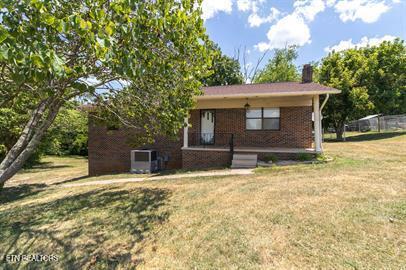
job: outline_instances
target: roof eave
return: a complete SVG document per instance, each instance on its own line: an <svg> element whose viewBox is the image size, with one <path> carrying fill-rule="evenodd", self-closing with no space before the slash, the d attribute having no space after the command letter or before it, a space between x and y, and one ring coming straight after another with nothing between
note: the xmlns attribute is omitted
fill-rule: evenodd
<svg viewBox="0 0 406 270"><path fill-rule="evenodd" d="M284 92L268 93L245 93L241 94L221 95L209 95L195 96L196 100L222 99L227 98L231 99L236 98L253 98L268 97L299 96L313 95L334 94L338 94L342 92L339 90L329 90L327 91L298 91L283 93Z"/></svg>

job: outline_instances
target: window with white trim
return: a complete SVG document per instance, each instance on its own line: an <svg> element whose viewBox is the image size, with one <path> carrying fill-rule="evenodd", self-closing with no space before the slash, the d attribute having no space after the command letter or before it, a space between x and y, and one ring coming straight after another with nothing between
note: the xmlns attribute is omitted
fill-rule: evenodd
<svg viewBox="0 0 406 270"><path fill-rule="evenodd" d="M246 130L280 130L280 108L253 108L246 110Z"/></svg>

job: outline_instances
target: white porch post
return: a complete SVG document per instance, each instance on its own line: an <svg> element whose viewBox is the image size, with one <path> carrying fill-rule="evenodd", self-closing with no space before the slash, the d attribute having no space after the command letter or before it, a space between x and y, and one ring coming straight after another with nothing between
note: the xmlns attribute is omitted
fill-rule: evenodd
<svg viewBox="0 0 406 270"><path fill-rule="evenodd" d="M184 128L183 139L183 147L187 148L188 146L188 117L185 117L185 124L186 124Z"/></svg>
<svg viewBox="0 0 406 270"><path fill-rule="evenodd" d="M315 145L315 149L317 153L321 153L322 152L321 141L321 121L320 117L319 100L319 95L315 95L313 98L313 105L314 121L314 125Z"/></svg>

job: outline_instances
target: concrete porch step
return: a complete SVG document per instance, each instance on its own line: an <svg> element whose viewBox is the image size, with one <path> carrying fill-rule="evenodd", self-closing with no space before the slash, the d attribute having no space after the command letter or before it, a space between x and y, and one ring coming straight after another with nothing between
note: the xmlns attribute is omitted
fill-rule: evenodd
<svg viewBox="0 0 406 270"><path fill-rule="evenodd" d="M242 154L234 154L233 157L231 168L255 168L257 165L257 155L247 154L248 155Z"/></svg>
<svg viewBox="0 0 406 270"><path fill-rule="evenodd" d="M234 154L233 156L233 160L255 160L256 162L257 158L257 155L253 154Z"/></svg>

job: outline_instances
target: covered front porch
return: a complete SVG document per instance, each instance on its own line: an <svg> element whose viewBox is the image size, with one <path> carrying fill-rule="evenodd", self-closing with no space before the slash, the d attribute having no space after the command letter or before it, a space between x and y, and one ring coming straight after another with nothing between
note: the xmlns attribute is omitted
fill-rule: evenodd
<svg viewBox="0 0 406 270"><path fill-rule="evenodd" d="M257 166L257 162L269 160L294 160L299 159L300 155L304 154L314 156L318 153L314 148L303 148L281 147L266 147L244 146L233 147L232 145L193 145L186 147L182 147L182 167L186 169L201 169L206 168L227 167L231 166L233 169L236 163L243 165L236 168L253 168ZM243 164L250 161L242 160L235 160L238 159L246 159L243 157L251 157L251 165Z"/></svg>
<svg viewBox="0 0 406 270"><path fill-rule="evenodd" d="M186 123L183 132L183 149L198 151L221 151L263 153L311 153L322 153L321 126L321 110L327 100L319 107L319 95L313 96L302 96L286 107L281 98L277 99L264 98L260 101L256 98L241 100L239 104L234 105L230 108L219 108L215 106L203 106L202 104L190 112L190 118L184 119ZM254 110L262 111L262 124L262 128L254 129L248 124L255 123L256 119L251 119L248 112ZM266 109L275 114L274 118L265 118ZM271 123L270 128L265 128L265 123Z"/></svg>

